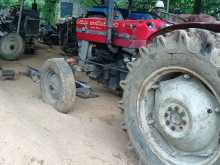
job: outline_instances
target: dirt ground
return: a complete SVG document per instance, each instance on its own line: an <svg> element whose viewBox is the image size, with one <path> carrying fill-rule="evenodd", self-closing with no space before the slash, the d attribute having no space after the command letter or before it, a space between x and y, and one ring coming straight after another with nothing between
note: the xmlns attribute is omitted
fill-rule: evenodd
<svg viewBox="0 0 220 165"><path fill-rule="evenodd" d="M29 79L25 77L21 77L16 81L0 81L0 158L0 165L136 165L137 161L133 152L128 149L129 140L126 133L120 129L120 125L123 120L123 116L117 106L117 102L121 99L120 98L100 85L92 82L94 88L100 97L93 99L83 99L77 98L76 104L72 113L68 114L62 114L57 112L50 106L42 102L40 94L39 85L34 83ZM26 55L19 61L8 62L0 60L1 67L6 68L15 68L18 70L22 70L28 65L39 68L46 59L60 56L60 50L56 48L50 48L41 45L35 55Z"/></svg>

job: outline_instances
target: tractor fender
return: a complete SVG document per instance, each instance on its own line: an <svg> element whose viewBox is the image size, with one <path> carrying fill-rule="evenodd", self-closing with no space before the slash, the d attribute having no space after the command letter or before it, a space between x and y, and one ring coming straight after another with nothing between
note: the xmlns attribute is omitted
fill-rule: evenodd
<svg viewBox="0 0 220 165"><path fill-rule="evenodd" d="M191 28L201 29L211 31L216 33L220 33L220 21L219 23L217 22L213 23L197 22L190 22L192 23L187 23L172 25L164 28L154 33L148 38L147 43L147 44L151 43L153 39L160 35L163 35L170 32L177 30L185 30Z"/></svg>

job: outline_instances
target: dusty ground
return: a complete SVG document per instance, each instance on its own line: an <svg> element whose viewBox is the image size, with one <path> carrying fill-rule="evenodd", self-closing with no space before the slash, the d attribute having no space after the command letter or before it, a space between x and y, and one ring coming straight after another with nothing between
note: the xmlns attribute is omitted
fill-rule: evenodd
<svg viewBox="0 0 220 165"><path fill-rule="evenodd" d="M27 78L22 77L15 81L0 81L0 157L0 165L133 165L137 164L134 153L128 150L127 146L129 143L127 134L121 130L120 125L124 117L117 108L117 103L120 98L101 86L94 83L92 83L95 89L100 96L99 98L85 100L77 98L73 113L65 115L57 112L51 107L43 103L40 96L39 86ZM44 61L48 58L59 56L59 52L56 48L50 49L46 47L42 47L42 49L37 51L36 55L23 57L22 60L11 62L0 61L1 67L14 68L20 70L24 69L27 64L31 65L35 67L40 67Z"/></svg>

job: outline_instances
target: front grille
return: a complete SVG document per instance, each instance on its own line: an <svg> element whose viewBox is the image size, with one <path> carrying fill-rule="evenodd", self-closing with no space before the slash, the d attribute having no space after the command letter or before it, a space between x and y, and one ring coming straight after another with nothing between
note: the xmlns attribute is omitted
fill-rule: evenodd
<svg viewBox="0 0 220 165"><path fill-rule="evenodd" d="M40 20L35 18L27 17L25 19L24 28L25 36L38 36L39 32L39 30Z"/></svg>

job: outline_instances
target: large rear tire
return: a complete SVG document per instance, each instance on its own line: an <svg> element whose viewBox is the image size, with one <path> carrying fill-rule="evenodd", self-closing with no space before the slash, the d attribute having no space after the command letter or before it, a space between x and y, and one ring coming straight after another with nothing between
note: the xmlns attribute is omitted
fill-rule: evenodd
<svg viewBox="0 0 220 165"><path fill-rule="evenodd" d="M19 34L13 33L9 33L9 34L1 38L0 43L0 56L6 60L17 60L24 52L24 43L23 39Z"/></svg>
<svg viewBox="0 0 220 165"><path fill-rule="evenodd" d="M67 113L73 110L74 102L75 104L76 90L75 81L73 73L71 68L70 67L63 58L53 58L55 59L50 59L46 61L42 68L41 73L41 80L40 82L42 97L45 102L51 105L60 112L65 113Z"/></svg>
<svg viewBox="0 0 220 165"><path fill-rule="evenodd" d="M211 164L220 165L220 148L219 144L220 122L219 107L220 95L220 50L216 44L216 36L209 32L201 30L189 30L188 32L184 31L175 31L165 35L157 37L149 47L140 50L140 57L135 63L127 65L130 71L126 80L120 83L124 91L123 99L121 103L124 108L126 117L126 127L132 143L144 164L151 165L165 165L169 164L176 165L206 165Z"/></svg>

